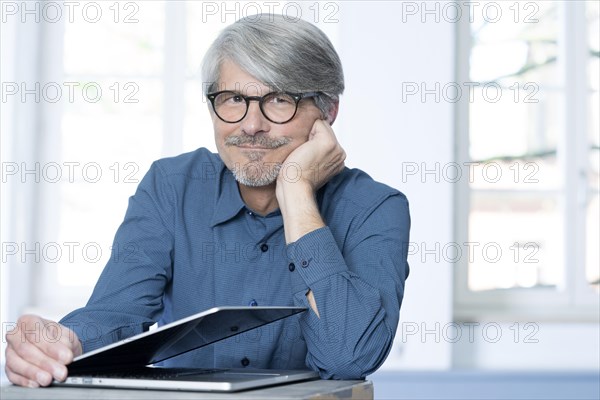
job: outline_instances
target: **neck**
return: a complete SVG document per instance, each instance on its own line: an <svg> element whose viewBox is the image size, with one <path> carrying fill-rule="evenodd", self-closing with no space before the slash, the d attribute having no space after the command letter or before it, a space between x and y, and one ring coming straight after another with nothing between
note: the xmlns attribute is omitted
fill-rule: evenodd
<svg viewBox="0 0 600 400"><path fill-rule="evenodd" d="M267 186L255 187L246 186L238 183L239 190L244 203L250 208L257 213L264 216L274 211L279 207L276 196L276 184L274 183Z"/></svg>

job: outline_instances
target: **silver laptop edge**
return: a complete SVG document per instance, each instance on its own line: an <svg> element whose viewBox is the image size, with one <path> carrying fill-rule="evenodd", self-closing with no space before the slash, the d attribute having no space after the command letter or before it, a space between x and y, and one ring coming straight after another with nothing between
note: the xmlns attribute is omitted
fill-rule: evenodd
<svg viewBox="0 0 600 400"><path fill-rule="evenodd" d="M281 370L247 370L232 369L222 372L198 376L203 380L161 380L93 377L69 377L65 383L57 383L58 386L87 387L129 389L169 390L188 391L203 391L230 392L275 385L316 379L320 376L314 371L291 370L287 371ZM230 375L227 380L214 378L224 378L225 375ZM205 378L215 379L210 380Z"/></svg>

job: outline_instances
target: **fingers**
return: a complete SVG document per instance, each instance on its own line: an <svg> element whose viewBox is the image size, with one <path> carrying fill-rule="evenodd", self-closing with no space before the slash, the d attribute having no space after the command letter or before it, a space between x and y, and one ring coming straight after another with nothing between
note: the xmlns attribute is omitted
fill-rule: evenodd
<svg viewBox="0 0 600 400"><path fill-rule="evenodd" d="M337 161L338 159L345 160L346 154L338 141L334 131L329 123L323 120L316 120L313 126L309 140L316 140L320 141L320 147L327 152L331 154L331 158Z"/></svg>
<svg viewBox="0 0 600 400"><path fill-rule="evenodd" d="M67 369L65 365L71 362L74 356L81 353L81 345L75 334L65 327L59 324L36 316L27 315L20 317L15 329L6 334L7 345L6 352L6 373L10 381L18 385L34 387L49 385L53 379L61 381L67 377Z"/></svg>
<svg viewBox="0 0 600 400"><path fill-rule="evenodd" d="M309 140L311 140L315 138L319 133L327 133L330 134L325 136L332 136L335 141L337 141L333 130L331 126L326 120L318 119L316 119L311 129L310 135L309 136Z"/></svg>
<svg viewBox="0 0 600 400"><path fill-rule="evenodd" d="M75 333L66 327L55 322L42 319L44 324L44 336L46 340L40 341L39 346L42 351L49 356L65 365L70 363L76 355L81 354L81 345Z"/></svg>
<svg viewBox="0 0 600 400"><path fill-rule="evenodd" d="M325 121L319 120L320 124L316 126L315 132L322 132L327 133L320 139L324 142L320 145L327 153L329 161L326 165L327 169L333 176L343 170L345 166L346 153L338 141L333 130L329 124Z"/></svg>
<svg viewBox="0 0 600 400"><path fill-rule="evenodd" d="M329 179L343 170L345 166L344 162L346 157L346 153L339 143L331 126L326 120L318 119L314 122L307 142L295 149L290 155L286 161L293 162L303 170L302 179L309 183L315 190L323 186Z"/></svg>
<svg viewBox="0 0 600 400"><path fill-rule="evenodd" d="M7 348L6 353L6 368L7 376L11 382L18 385L34 387L47 386L52 382L53 377L49 372L30 362L26 361L12 348ZM32 355L25 356L31 358Z"/></svg>
<svg viewBox="0 0 600 400"><path fill-rule="evenodd" d="M30 380L23 375L35 375L37 371L32 371L26 372L22 375L17 373L12 370L12 368L15 368L14 364L19 364L23 361L14 356L9 348L6 348L6 361L5 369L6 375L10 382L16 385L21 386L25 386L33 388L36 388L40 386L36 380ZM16 369L22 371L26 369L26 365L17 365Z"/></svg>

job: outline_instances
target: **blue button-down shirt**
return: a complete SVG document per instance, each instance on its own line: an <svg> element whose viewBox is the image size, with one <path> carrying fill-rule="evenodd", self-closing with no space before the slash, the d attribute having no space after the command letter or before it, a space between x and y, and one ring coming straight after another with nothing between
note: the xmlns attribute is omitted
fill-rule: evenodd
<svg viewBox="0 0 600 400"><path fill-rule="evenodd" d="M86 352L144 331L156 322L162 325L216 306L309 306L305 293L312 289L320 316L311 310L171 359L165 364L179 366L314 369L324 378L350 379L364 377L378 368L389 353L398 324L405 279L408 274L407 253L410 220L407 199L400 192L373 180L361 170L347 169L330 180L317 194L319 210L327 226L309 233L286 246L282 216L278 210L262 217L247 207L240 196L237 183L218 155L200 148L193 152L155 162L130 200L126 216L116 235L112 254L86 306L67 315L61 322L76 332Z"/></svg>

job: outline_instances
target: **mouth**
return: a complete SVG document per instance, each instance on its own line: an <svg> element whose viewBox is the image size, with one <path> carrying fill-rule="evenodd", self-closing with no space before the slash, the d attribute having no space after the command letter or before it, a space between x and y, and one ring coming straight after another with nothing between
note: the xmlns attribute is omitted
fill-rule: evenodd
<svg viewBox="0 0 600 400"><path fill-rule="evenodd" d="M237 145L236 147L243 149L254 150L272 150L276 148L277 147L268 147L252 145L245 144L243 145Z"/></svg>

